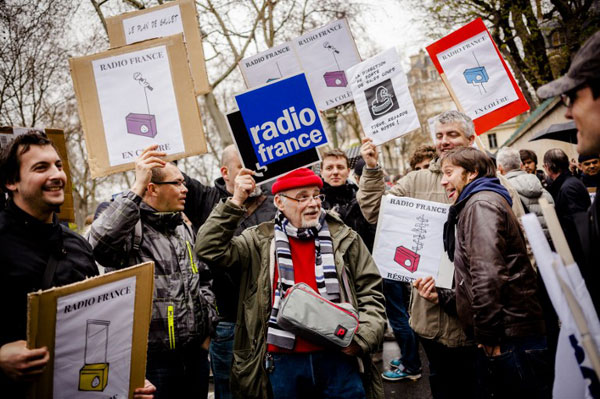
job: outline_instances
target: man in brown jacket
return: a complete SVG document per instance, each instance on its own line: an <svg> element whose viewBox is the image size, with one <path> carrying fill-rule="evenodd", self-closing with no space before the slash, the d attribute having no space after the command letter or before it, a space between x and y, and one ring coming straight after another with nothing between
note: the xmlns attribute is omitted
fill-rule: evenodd
<svg viewBox="0 0 600 399"><path fill-rule="evenodd" d="M437 304L432 303L420 297L413 287L410 306L410 326L419 337L429 361L431 391L434 398L474 397L475 382L473 366L475 355L475 349L471 340L467 338L455 314L449 313ZM385 184L383 180L383 172L378 165L378 150L367 137L363 142L361 152L366 164L360 181L357 199L368 222L373 223L377 222L381 198L385 191ZM400 180L388 193L394 195L451 204L441 184L442 174L438 158L430 162L429 168L411 172ZM470 117L458 111L447 111L436 117L436 150L438 156L454 148L472 146L475 136L474 126ZM518 217L524 214L518 194L503 177L499 177L502 183L517 200L513 201L513 210Z"/></svg>
<svg viewBox="0 0 600 399"><path fill-rule="evenodd" d="M512 201L508 192L499 182L493 162L487 155L473 148L456 148L444 154L441 159L443 177L441 183L453 205L450 209L447 223L444 229L444 245L450 259L455 264L456 308L460 320L468 336L474 339L479 349L477 372L481 397L492 396L502 398L529 397L549 398L551 382L542 310L537 298L536 274L528 259L525 241L517 219L511 210Z"/></svg>

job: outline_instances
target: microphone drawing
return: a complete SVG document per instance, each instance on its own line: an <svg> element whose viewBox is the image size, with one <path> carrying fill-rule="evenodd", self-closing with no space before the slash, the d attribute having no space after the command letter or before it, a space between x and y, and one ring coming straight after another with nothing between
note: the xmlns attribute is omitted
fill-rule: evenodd
<svg viewBox="0 0 600 399"><path fill-rule="evenodd" d="M125 118L128 133L145 137L154 138L157 133L156 120L155 115L151 114L149 104L147 92L155 90L153 88L140 72L133 73L133 79L139 83L143 88L146 104L147 113L129 113Z"/></svg>
<svg viewBox="0 0 600 399"><path fill-rule="evenodd" d="M340 67L337 59L336 55L341 53L332 45L328 42L323 43L323 47L331 52L333 56L338 70L326 72L323 76L325 83L327 87L346 87L348 83L346 76L344 72Z"/></svg>

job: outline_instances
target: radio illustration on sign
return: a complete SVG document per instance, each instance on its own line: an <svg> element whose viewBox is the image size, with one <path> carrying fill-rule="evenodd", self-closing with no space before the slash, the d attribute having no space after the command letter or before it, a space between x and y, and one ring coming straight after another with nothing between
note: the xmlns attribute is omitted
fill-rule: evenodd
<svg viewBox="0 0 600 399"><path fill-rule="evenodd" d="M397 247L395 252L394 261L407 270L412 273L417 271L420 259L419 251L423 248L423 241L426 237L427 229L426 229L429 224L429 220L423 215L417 216L417 222L411 231L414 232L413 237L413 243L412 250L401 245Z"/></svg>
<svg viewBox="0 0 600 399"><path fill-rule="evenodd" d="M331 51L338 69L337 71L333 71L327 72L323 75L327 87L346 87L348 83L345 73L340 67L337 59L336 54L340 53L337 49L328 42L323 43L323 47L328 50Z"/></svg>
<svg viewBox="0 0 600 399"><path fill-rule="evenodd" d="M153 138L156 136L157 132L155 115L151 114L148 99L147 92L148 90L153 91L153 87L148 82L145 78L143 78L141 73L137 72L132 76L134 80L138 81L143 88L147 107L147 114L139 113L129 113L125 118L128 133L141 136Z"/></svg>
<svg viewBox="0 0 600 399"><path fill-rule="evenodd" d="M279 77L272 77L268 79L267 79L266 83L271 83L269 82L275 81L279 79L283 76L279 65L279 62L276 61L275 63L278 71L279 73Z"/></svg>
<svg viewBox="0 0 600 399"><path fill-rule="evenodd" d="M103 391L106 387L108 383L109 363L107 362L108 340L108 334L110 321L89 319L86 324L86 335L84 355L84 366L80 369L79 376L79 391Z"/></svg>
<svg viewBox="0 0 600 399"><path fill-rule="evenodd" d="M485 67L480 65L474 52L473 51L473 56L478 66L472 68L466 69L463 73L467 83L472 85L478 87L480 94L487 93L487 92L483 84L489 81L489 77Z"/></svg>

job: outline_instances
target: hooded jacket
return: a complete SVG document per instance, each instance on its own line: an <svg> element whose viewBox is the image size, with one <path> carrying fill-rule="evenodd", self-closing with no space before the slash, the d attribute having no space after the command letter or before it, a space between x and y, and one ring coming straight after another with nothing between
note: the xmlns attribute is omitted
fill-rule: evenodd
<svg viewBox="0 0 600 399"><path fill-rule="evenodd" d="M543 216L541 207L539 203L539 199L542 198L546 199L550 204L554 205L554 200L549 192L544 189L538 178L534 175L521 170L515 170L508 172L505 176L506 178L518 193L523 203L531 213L534 213L538 218L538 219L547 238L549 235L546 222Z"/></svg>
<svg viewBox="0 0 600 399"><path fill-rule="evenodd" d="M271 309L272 287L274 263L274 222L270 221L245 230L241 235L234 237L234 233L246 211L228 201L218 205L199 231L195 249L202 260L218 267L230 267L238 265L242 270L238 311L233 350L233 364L231 374L231 385L234 396L248 398L267 398L269 389L268 376L264 368L264 362L267 346L266 342L267 324ZM383 391L379 372L370 362L370 354L374 353L382 342L385 325L385 308L380 275L368 251L355 232L341 222L340 218L328 213L327 220L333 244L335 262L339 280L342 266L346 268L354 307L358 310L360 326L354 338L364 354L365 373L363 381L368 398L383 398Z"/></svg>
<svg viewBox="0 0 600 399"><path fill-rule="evenodd" d="M216 318L215 299L210 287L210 274L206 265L199 261L193 250L194 237L191 227L184 223L180 212L160 213L142 201L141 197L130 191L125 196L115 199L96 221L92 224L89 237L97 261L105 267L119 269L147 261L153 261L155 269L152 317L148 340L148 351L157 352L180 348L192 343L202 343L212 332ZM134 229L141 220L142 235L139 249L133 248ZM172 321L175 329L170 332L168 325Z"/></svg>
<svg viewBox="0 0 600 399"><path fill-rule="evenodd" d="M409 308L410 317L409 322L412 329L421 337L435 340L449 347L457 347L470 345L471 341L466 336L458 319L454 313L445 311L443 306L429 302L420 296L413 286ZM390 194L398 196L439 202L447 204L451 202L441 184L442 172L439 158L430 162L429 168L411 172L401 179L390 189ZM383 180L383 172L380 168L372 169L365 168L360 180L357 198L366 220L371 223L375 223L378 217L381 198L385 191L385 184ZM502 176L498 176L501 182L508 190L512 198L518 198L518 194ZM519 217L524 214L523 208L519 200L513 201L513 210Z"/></svg>

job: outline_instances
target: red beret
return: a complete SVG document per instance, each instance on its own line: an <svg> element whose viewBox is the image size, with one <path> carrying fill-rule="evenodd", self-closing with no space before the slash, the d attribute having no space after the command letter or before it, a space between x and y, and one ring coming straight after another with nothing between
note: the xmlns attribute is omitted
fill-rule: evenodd
<svg viewBox="0 0 600 399"><path fill-rule="evenodd" d="M323 186L323 183L320 177L314 173L311 169L305 168L299 168L278 178L272 186L272 193L275 194L290 189L300 187L317 185L320 190Z"/></svg>

